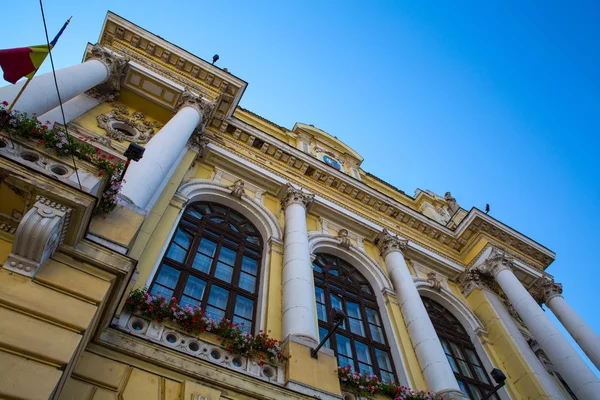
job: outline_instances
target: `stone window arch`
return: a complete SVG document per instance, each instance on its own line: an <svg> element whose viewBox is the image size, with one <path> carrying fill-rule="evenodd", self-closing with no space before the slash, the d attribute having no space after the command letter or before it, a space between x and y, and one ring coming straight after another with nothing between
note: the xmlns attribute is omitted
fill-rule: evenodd
<svg viewBox="0 0 600 400"><path fill-rule="evenodd" d="M317 314L319 325L319 336L324 337L334 324L331 315L332 306L341 308L347 316L344 322L326 343L326 347L332 349L337 357L339 366L345 366L349 365L356 371L379 376L383 380L392 382L397 380L396 373L375 292L365 277L355 268L344 260L334 255L323 253L317 253L313 262L313 271Z"/></svg>
<svg viewBox="0 0 600 400"><path fill-rule="evenodd" d="M263 238L254 224L242 214L225 205L208 201L198 201L187 205L150 286L150 292L167 298L174 297L183 305L198 306L207 311L207 315L214 319L228 318L249 333L255 330L256 311L258 307L259 278L263 251Z"/></svg>
<svg viewBox="0 0 600 400"><path fill-rule="evenodd" d="M460 322L454 315L443 306L431 298L422 296L423 303L428 313L445 353L449 363L454 373L460 388L471 399L480 399L494 387L478 354L476 349L471 340L469 335ZM499 400L498 394L494 394L491 399Z"/></svg>

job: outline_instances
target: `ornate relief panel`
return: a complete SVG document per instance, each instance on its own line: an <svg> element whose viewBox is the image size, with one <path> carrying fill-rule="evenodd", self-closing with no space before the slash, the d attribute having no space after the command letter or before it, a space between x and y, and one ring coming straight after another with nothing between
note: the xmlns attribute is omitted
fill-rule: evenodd
<svg viewBox="0 0 600 400"><path fill-rule="evenodd" d="M108 137L117 141L122 142L126 140L135 143L147 143L150 139L158 130L162 125L155 121L149 121L142 112L136 111L131 114L126 106L116 103L112 103L113 109L109 112L98 116L98 126L106 131Z"/></svg>

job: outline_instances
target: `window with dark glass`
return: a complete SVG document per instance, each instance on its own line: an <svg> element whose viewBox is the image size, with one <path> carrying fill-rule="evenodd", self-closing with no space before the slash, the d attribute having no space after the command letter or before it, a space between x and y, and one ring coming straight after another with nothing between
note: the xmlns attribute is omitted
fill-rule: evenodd
<svg viewBox="0 0 600 400"><path fill-rule="evenodd" d="M479 400L494 387L481 361L476 352L476 350L463 326L450 312L437 302L426 297L422 297L423 302L439 338L449 363L454 373L460 388L470 399ZM490 398L499 400L499 397L495 394Z"/></svg>
<svg viewBox="0 0 600 400"><path fill-rule="evenodd" d="M245 330L251 332L256 311L258 281L262 251L262 240L256 227L244 216L228 207L209 202L196 202L188 206L183 215L150 288L150 292L168 298L174 297L183 305L198 306L206 310L209 317L218 320L224 317L239 325Z"/></svg>
<svg viewBox="0 0 600 400"><path fill-rule="evenodd" d="M338 366L351 366L354 371L376 375L386 381L396 381L396 375L390 353L390 348L383 327L381 317L374 292L364 277L353 267L345 261L337 257L326 254L317 254L313 266L317 313L320 337L324 337L334 324L330 316L332 307L341 308L347 316L343 323L325 345L334 351L338 359Z"/></svg>

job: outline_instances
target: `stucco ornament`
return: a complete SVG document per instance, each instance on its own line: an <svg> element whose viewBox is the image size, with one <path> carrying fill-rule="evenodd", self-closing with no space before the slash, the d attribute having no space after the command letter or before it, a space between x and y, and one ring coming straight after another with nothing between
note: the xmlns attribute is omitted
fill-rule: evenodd
<svg viewBox="0 0 600 400"><path fill-rule="evenodd" d="M23 217L16 231L12 249L3 267L16 273L31 277L35 275L41 265L52 256L57 248L64 240L71 215L71 209L61 204L37 195L35 204Z"/></svg>
<svg viewBox="0 0 600 400"><path fill-rule="evenodd" d="M493 279L487 275L483 274L478 268L472 268L461 273L456 279L460 289L463 295L467 296L475 289L481 289L485 287L491 288L493 285Z"/></svg>
<svg viewBox="0 0 600 400"><path fill-rule="evenodd" d="M338 237L339 243L340 246L346 249L349 249L351 244L350 240L348 236L349 234L347 230L345 229L341 229L338 233Z"/></svg>
<svg viewBox="0 0 600 400"><path fill-rule="evenodd" d="M98 126L106 131L107 136L112 139L122 142L126 140L135 143L147 143L155 133L155 129L159 129L162 125L155 121L151 121L147 120L145 114L138 111L131 113L123 104L113 103L112 105L113 109L109 112L98 116Z"/></svg>
<svg viewBox="0 0 600 400"><path fill-rule="evenodd" d="M450 211L450 215L454 215L460 208L460 207L457 203L454 197L452 197L451 192L449 192L449 191L445 193L444 199L445 199L447 204Z"/></svg>
<svg viewBox="0 0 600 400"><path fill-rule="evenodd" d="M498 250L494 249L491 254L482 265L478 267L479 271L484 275L494 277L500 272L507 269L513 269L514 265L514 260Z"/></svg>
<svg viewBox="0 0 600 400"><path fill-rule="evenodd" d="M196 109L202 116L200 124L201 127L205 125L208 120L209 120L215 104L207 99L201 96L197 95L186 89L181 93L174 109L178 110L184 107L192 107Z"/></svg>
<svg viewBox="0 0 600 400"><path fill-rule="evenodd" d="M554 278L549 278L545 276L542 276L535 282L533 286L530 290L530 293L535 300L541 305L546 303L554 297L561 296L563 291L562 284L554 282Z"/></svg>
<svg viewBox="0 0 600 400"><path fill-rule="evenodd" d="M432 284L432 288L437 291L440 292L442 288L442 282L439 277L437 273L432 271L427 274L428 278L427 279L428 282Z"/></svg>
<svg viewBox="0 0 600 400"><path fill-rule="evenodd" d="M297 189L288 183L286 184L285 193L281 201L282 208L286 208L292 204L298 204L302 205L305 209L309 209L312 205L314 201L314 194L307 193L302 191L302 189Z"/></svg>
<svg viewBox="0 0 600 400"><path fill-rule="evenodd" d="M92 59L96 59L105 64L109 72L109 75L106 81L85 92L90 96L100 101L113 101L118 97L121 87L121 82L125 74L126 68L128 63L127 59L108 50L98 44L97 44L92 47Z"/></svg>
<svg viewBox="0 0 600 400"><path fill-rule="evenodd" d="M201 128L196 128L188 140L187 144L188 148L200 155L204 149L210 142L208 138L203 134Z"/></svg>
<svg viewBox="0 0 600 400"><path fill-rule="evenodd" d="M244 189L244 183L241 179L236 181L235 181L233 185L231 186L231 190L230 194L234 197L241 199L244 194L245 194Z"/></svg>
<svg viewBox="0 0 600 400"><path fill-rule="evenodd" d="M385 229L375 237L374 243L379 249L382 257L385 258L387 254L391 252L396 251L403 253L406 249L408 244L408 240L402 239L395 235L390 234L390 232Z"/></svg>

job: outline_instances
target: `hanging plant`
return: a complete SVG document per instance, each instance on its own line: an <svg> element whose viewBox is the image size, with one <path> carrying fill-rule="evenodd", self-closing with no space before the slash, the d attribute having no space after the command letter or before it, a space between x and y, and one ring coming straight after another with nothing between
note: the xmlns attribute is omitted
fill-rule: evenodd
<svg viewBox="0 0 600 400"><path fill-rule="evenodd" d="M57 127L49 128L50 121L46 121L45 124L38 120L34 113L31 117L26 113L13 109L9 114L7 110L8 102L4 101L0 104L0 127L8 129L10 133L23 138L35 140L46 148L52 150L60 156L72 155L77 158L89 162L99 170L98 176L109 176L107 184L101 196L99 205L95 212L99 214L106 214L114 210L117 204L117 196L121 189L123 182L118 181L124 168L124 163L115 161L115 157L111 155L104 155L99 149L88 143L70 139L62 129Z"/></svg>

